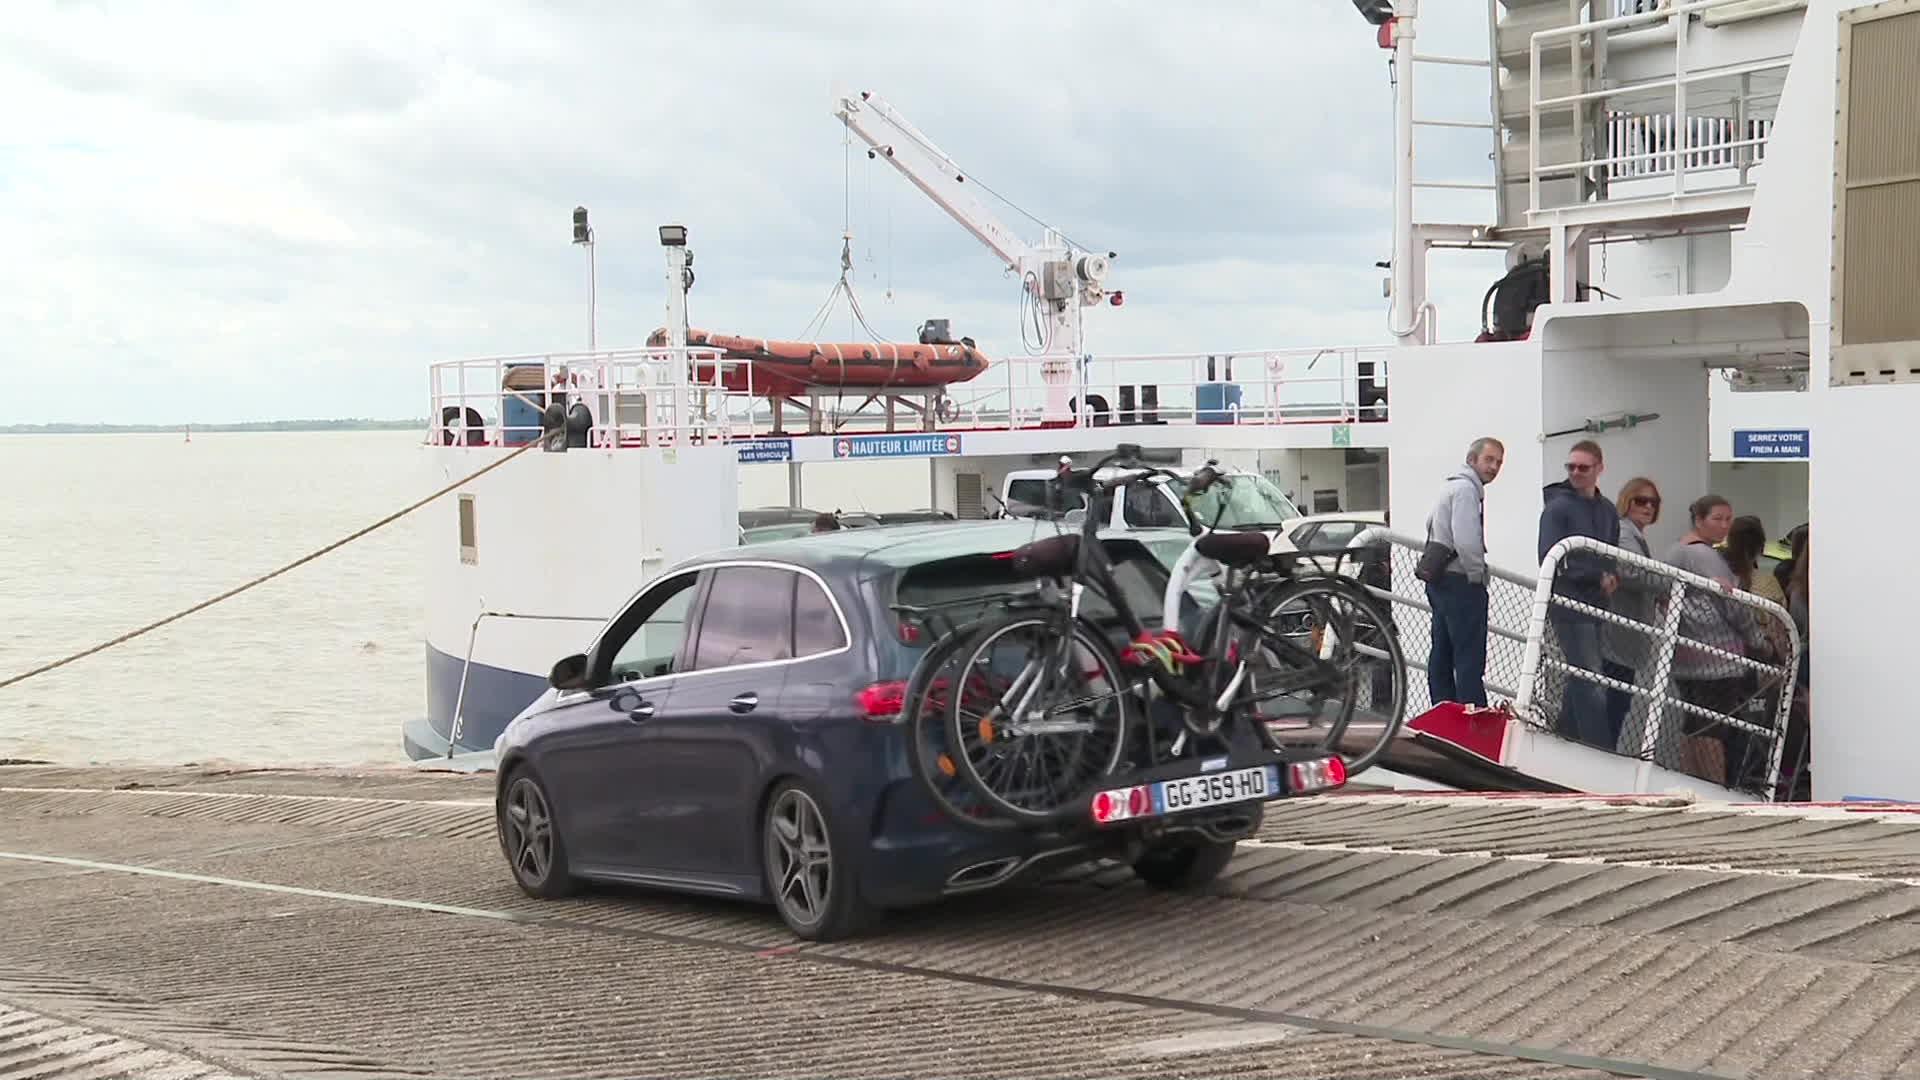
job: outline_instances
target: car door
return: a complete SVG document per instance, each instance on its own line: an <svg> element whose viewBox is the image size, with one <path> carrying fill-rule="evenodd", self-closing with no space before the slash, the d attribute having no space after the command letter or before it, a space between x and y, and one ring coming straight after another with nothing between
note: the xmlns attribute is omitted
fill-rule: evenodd
<svg viewBox="0 0 1920 1080"><path fill-rule="evenodd" d="M653 835L648 848L658 853L657 871L748 887L757 871L756 817L761 775L773 755L783 716L783 689L793 650L794 569L767 563L722 564L710 569L688 651L688 669L678 678L670 704L643 726L644 760L638 763L638 782L648 789L646 829Z"/></svg>
<svg viewBox="0 0 1920 1080"><path fill-rule="evenodd" d="M679 673L684 667L689 616L700 578L696 570L668 576L642 592L609 625L588 654L588 688L560 693L551 708L539 718L529 741L534 764L548 784L571 856L581 870L616 870L647 864L652 858L635 823L645 811L631 778L640 751L644 724L668 705Z"/></svg>

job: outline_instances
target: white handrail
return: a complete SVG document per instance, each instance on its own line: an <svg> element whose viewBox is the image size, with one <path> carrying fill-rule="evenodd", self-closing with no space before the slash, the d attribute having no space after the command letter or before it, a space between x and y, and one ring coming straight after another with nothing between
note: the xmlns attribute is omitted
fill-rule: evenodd
<svg viewBox="0 0 1920 1080"><path fill-rule="evenodd" d="M1007 358L994 362L1000 370L977 380L931 385L846 386L816 385L772 394L755 382L754 364L711 348L689 347L487 357L435 363L430 373L431 433L467 427L466 409L478 415L471 423L492 444L539 438L537 423L506 423L508 402L561 397L569 408L585 401L593 416L587 445L593 448L656 444L681 438L724 441L756 435L824 434L871 430L895 430L896 409L904 408L917 430L1029 428L1046 420L1047 403L1061 388L1046 359ZM1360 406L1362 364L1371 369L1366 386L1390 385L1386 346L1083 356L1065 390L1072 396L1074 426L1118 421L1126 397L1137 394L1131 410L1175 422L1205 424L1353 423L1387 418L1384 399ZM792 405L810 419L805 432L791 432L774 415L775 404ZM508 374L522 366L538 371L539 388L508 389ZM636 425L624 415L643 400L647 418Z"/></svg>
<svg viewBox="0 0 1920 1080"><path fill-rule="evenodd" d="M1645 23L1650 24L1668 22L1673 18L1728 5L1748 2L1748 0L1688 0L1688 2L1654 8L1650 11L1619 15L1599 20L1586 21L1534 31L1529 39L1535 43L1548 40Z"/></svg>
<svg viewBox="0 0 1920 1080"><path fill-rule="evenodd" d="M1640 760L1636 789L1646 791L1668 712L1691 715L1769 740L1766 774L1769 799L1777 798L1793 694L1802 647L1789 615L1779 605L1749 593L1723 591L1716 583L1661 561L1576 536L1551 548L1538 577L1492 565L1488 567L1490 598L1486 684L1489 692L1512 700L1514 714L1532 726L1553 732L1557 704L1539 699L1542 670L1552 671L1652 703L1637 740L1615 751ZM1781 685L1772 727L1765 727L1679 699L1672 691L1672 655L1681 644ZM1642 575L1671 582L1666 613L1655 623L1645 623L1606 609L1585 604L1553 593L1554 578L1567 553L1578 550L1601 554ZM1547 655L1549 608L1581 612L1601 623L1628 629L1659 646L1659 653L1642 662L1650 677L1633 685ZM1743 604L1784 629L1791 646L1786 657L1775 663L1762 662L1684 635L1681 602L1688 589L1711 589L1713 595ZM1420 619L1431 620L1432 612L1411 569L1425 543L1421 538L1370 526L1347 543L1348 551L1388 544L1395 550L1387 589L1368 585L1368 591L1398 610L1419 613L1419 618L1398 626L1409 668L1428 670L1427 650L1406 637L1420 635Z"/></svg>
<svg viewBox="0 0 1920 1080"><path fill-rule="evenodd" d="M1788 721L1802 645L1790 614L1778 604L1748 592L1724 589L1718 582L1664 562L1585 537L1568 537L1549 548L1537 583L1516 713L1535 712L1534 692L1540 667L1547 663L1568 676L1629 693L1769 739L1768 792L1770 800L1777 790ZM1644 690L1562 661L1544 658L1544 644L1550 608L1556 605L1609 623L1651 633L1661 650L1654 667L1660 678L1657 687ZM1733 716L1720 714L1665 694L1677 648L1681 645L1766 674L1779 674L1783 686L1772 728L1764 729ZM1667 599L1669 614L1659 629L1554 593L1554 578L1567 554L1583 551L1673 582ZM1678 611L1689 586L1767 614L1785 629L1790 653L1783 664L1768 664L1680 635ZM1665 708L1651 712L1643 746L1653 746L1665 721Z"/></svg>
<svg viewBox="0 0 1920 1080"><path fill-rule="evenodd" d="M1542 181L1604 168L1608 179L1641 179L1671 174L1675 199L1689 195L1688 175L1737 169L1739 189L1750 185L1749 169L1760 159L1771 130L1763 121L1755 132L1750 123L1749 93L1751 75L1788 67L1791 57L1771 57L1695 70L1690 67L1691 33L1697 15L1720 10L1743 11L1753 0L1695 0L1533 31L1528 38L1527 180L1529 213L1542 213ZM1673 95L1669 147L1624 153L1616 143L1626 135L1613 115L1601 121L1607 132L1608 152L1602 157L1580 157L1585 145L1576 146L1576 160L1542 162L1542 113L1574 113L1576 136L1584 125L1582 107L1617 97L1670 89ZM1596 56L1602 54L1611 33L1663 24L1672 25L1673 74L1617 85L1603 79L1591 90L1579 64L1581 41L1589 35L1595 39ZM1739 128L1740 140L1722 139L1701 144L1688 103L1689 88L1696 83L1738 78L1734 118L1711 118ZM1543 50L1562 45L1574 53L1572 92L1543 97ZM1622 167L1643 164L1644 170L1626 173ZM1736 150L1733 161L1717 160Z"/></svg>
<svg viewBox="0 0 1920 1080"><path fill-rule="evenodd" d="M582 622L604 625L606 618L527 614L482 610L475 617L470 627L469 643L463 660L462 669L448 735L447 760L453 757L456 743L464 729L464 701L478 629L482 621L489 618L537 621Z"/></svg>

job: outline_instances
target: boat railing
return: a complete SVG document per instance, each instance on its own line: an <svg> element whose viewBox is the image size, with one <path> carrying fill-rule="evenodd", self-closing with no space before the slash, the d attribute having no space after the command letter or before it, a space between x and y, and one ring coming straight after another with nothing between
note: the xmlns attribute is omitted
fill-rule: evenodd
<svg viewBox="0 0 1920 1080"><path fill-rule="evenodd" d="M1702 47L1700 35L1723 24L1797 9L1801 4L1776 0L1697 0L1656 4L1638 0L1617 0L1613 16L1534 31L1529 43L1528 130L1528 204L1533 214L1558 208L1543 203L1543 184L1573 176L1603 176L1610 181L1639 181L1670 176L1672 198L1750 188L1752 169L1762 163L1791 52L1742 58L1725 48ZM1627 76L1609 68L1609 58L1653 48L1669 49L1673 59L1657 64L1658 77ZM1572 140L1561 143L1543 141L1543 128L1561 126L1572 115ZM1664 194L1637 186L1613 199ZM1571 80L1542 76L1546 68L1572 72ZM1589 141L1590 124L1605 127ZM1590 156L1589 145L1600 145L1599 156Z"/></svg>
<svg viewBox="0 0 1920 1080"><path fill-rule="evenodd" d="M1489 701L1510 703L1516 718L1537 730L1639 762L1636 791L1650 790L1655 766L1705 779L1750 797L1774 800L1790 797L1797 781L1805 726L1793 720L1801 644L1789 614L1777 604L1644 556L1576 536L1552 547L1537 576L1489 566L1486 683ZM1350 548L1383 548L1388 553L1387 584L1372 583L1368 590L1384 601L1410 668L1425 672L1429 665L1433 619L1425 585L1413 574L1425 543L1421 539L1372 527L1353 538ZM1620 582L1604 608L1565 594L1570 579L1593 580L1603 570ZM1408 716L1416 716L1434 705L1424 680L1410 682Z"/></svg>
<svg viewBox="0 0 1920 1080"><path fill-rule="evenodd" d="M544 428L542 413L557 402L574 427L575 441L594 448L672 444L693 441L727 440L751 434L750 411L741 405L751 400L750 370L745 394L727 388L728 376L744 365L711 348L640 348L589 352L493 356L434 363L430 369L429 441L437 444L520 445L538 440Z"/></svg>
<svg viewBox="0 0 1920 1080"><path fill-rule="evenodd" d="M1095 422L1100 398L1110 406L1123 406L1130 396L1138 407L1143 386L1155 386L1159 420L1205 424L1340 423L1386 420L1387 347L1345 347L1278 350L1106 356L1093 356L1080 368L1075 398L1090 404L1082 423Z"/></svg>
<svg viewBox="0 0 1920 1080"><path fill-rule="evenodd" d="M1234 350L1202 353L1017 357L998 359L975 379L934 387L866 387L812 386L805 393L804 405L815 411L816 430L835 432L900 421L890 408L876 408L876 401L907 402L909 421L926 430L993 430L1116 425L1139 423L1212 424L1350 423L1388 418L1387 347Z"/></svg>
<svg viewBox="0 0 1920 1080"><path fill-rule="evenodd" d="M604 449L786 435L908 430L1014 430L1135 424L1345 424L1388 419L1387 347L1338 347L1151 354L1003 358L972 380L940 386L811 386L796 392L788 379L775 395L749 362L710 348L648 348L476 358L433 364L429 441L439 444L519 445L540 439L543 413L553 401L584 419L575 444Z"/></svg>

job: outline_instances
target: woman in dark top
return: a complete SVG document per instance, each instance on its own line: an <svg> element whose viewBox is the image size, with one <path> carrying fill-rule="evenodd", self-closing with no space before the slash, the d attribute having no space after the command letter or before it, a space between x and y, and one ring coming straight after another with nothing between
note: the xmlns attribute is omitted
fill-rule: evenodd
<svg viewBox="0 0 1920 1080"><path fill-rule="evenodd" d="M1779 799L1807 800L1811 798L1810 739L1810 670L1808 654L1810 647L1809 596L1810 546L1807 533L1803 528L1795 538L1793 564L1787 587L1787 606L1799 635L1801 650L1796 680L1795 695L1783 748Z"/></svg>
<svg viewBox="0 0 1920 1080"><path fill-rule="evenodd" d="M1672 677L1677 696L1705 712L1679 711L1680 755L1683 771L1726 787L1738 784L1748 745L1744 733L1734 731L1712 714L1735 715L1750 696L1746 668L1718 654L1745 656L1756 632L1748 609L1706 589L1688 586L1683 600L1679 628L1681 636L1715 651L1684 644L1677 645L1673 657ZM1734 570L1717 546L1730 535L1734 517L1730 503L1718 495L1706 495L1689 506L1692 529L1666 553L1665 562L1712 581L1726 592L1738 587Z"/></svg>
<svg viewBox="0 0 1920 1080"><path fill-rule="evenodd" d="M1757 516L1743 515L1734 519L1726 539L1724 555L1738 588L1750 592L1754 591L1754 578L1759 557L1765 549L1766 533L1763 524Z"/></svg>

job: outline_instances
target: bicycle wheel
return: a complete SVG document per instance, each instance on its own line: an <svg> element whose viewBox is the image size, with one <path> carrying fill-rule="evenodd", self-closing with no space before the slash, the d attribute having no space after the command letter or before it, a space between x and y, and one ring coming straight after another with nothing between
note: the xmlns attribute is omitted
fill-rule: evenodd
<svg viewBox="0 0 1920 1080"><path fill-rule="evenodd" d="M1252 625L1243 630L1238 643L1247 669L1235 702L1272 749L1317 749L1339 754L1351 777L1374 764L1397 736L1404 721L1408 681L1407 666L1393 625L1363 587L1341 576L1297 579L1248 598Z"/></svg>
<svg viewBox="0 0 1920 1080"><path fill-rule="evenodd" d="M960 751L952 756L959 776L985 802L1017 823L1031 826L1052 823L1066 816L1121 764L1129 727L1128 685L1114 651L1098 633L1077 620L1063 633L1059 615L1014 615L981 626L962 650L961 685L947 712L947 746Z"/></svg>
<svg viewBox="0 0 1920 1080"><path fill-rule="evenodd" d="M1016 827L1016 821L998 813L959 776L956 758L949 750L947 716L967 653L962 649L974 639L977 624L962 627L936 641L917 665L906 687L902 720L907 732L909 768L939 810L957 823L987 831L1003 831Z"/></svg>

